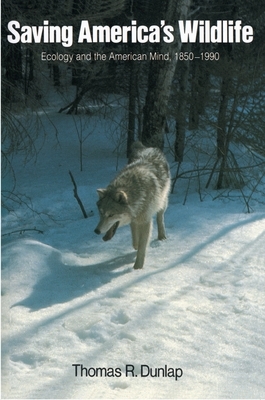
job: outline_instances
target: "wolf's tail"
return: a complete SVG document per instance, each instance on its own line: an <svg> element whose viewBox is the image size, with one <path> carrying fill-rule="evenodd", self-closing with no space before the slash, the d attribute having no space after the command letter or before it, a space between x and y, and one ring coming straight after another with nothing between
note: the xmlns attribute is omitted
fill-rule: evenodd
<svg viewBox="0 0 265 400"><path fill-rule="evenodd" d="M128 164L132 163L133 162L138 159L139 159L140 155L141 152L147 148L139 141L135 141L132 145L131 148L129 160L128 159Z"/></svg>

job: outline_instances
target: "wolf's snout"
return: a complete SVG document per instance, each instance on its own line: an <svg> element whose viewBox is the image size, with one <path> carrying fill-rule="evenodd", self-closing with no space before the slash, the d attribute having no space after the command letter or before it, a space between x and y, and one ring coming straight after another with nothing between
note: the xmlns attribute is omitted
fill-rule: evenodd
<svg viewBox="0 0 265 400"><path fill-rule="evenodd" d="M99 229L97 228L93 231L97 234L100 234L101 233Z"/></svg>

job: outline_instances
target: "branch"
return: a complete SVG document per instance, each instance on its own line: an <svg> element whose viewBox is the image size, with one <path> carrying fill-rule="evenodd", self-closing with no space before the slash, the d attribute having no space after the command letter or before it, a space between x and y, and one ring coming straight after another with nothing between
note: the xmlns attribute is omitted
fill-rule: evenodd
<svg viewBox="0 0 265 400"><path fill-rule="evenodd" d="M45 232L35 228L28 228L26 229L21 229L17 230L7 233L1 235L2 237L6 236L10 236L12 234L17 234L15 233L23 234L27 231L35 231L40 234L42 234Z"/></svg>
<svg viewBox="0 0 265 400"><path fill-rule="evenodd" d="M82 202L78 195L77 190L77 186L73 176L70 170L69 169L69 174L71 178L72 182L74 186L73 193L74 191L74 196L76 199L81 209L84 216L84 218L88 218L88 216L86 212Z"/></svg>

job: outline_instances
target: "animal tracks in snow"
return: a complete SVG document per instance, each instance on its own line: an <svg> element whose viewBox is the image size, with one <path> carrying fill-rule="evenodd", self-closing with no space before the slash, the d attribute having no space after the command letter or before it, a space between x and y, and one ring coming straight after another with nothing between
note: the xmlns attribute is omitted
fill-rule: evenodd
<svg viewBox="0 0 265 400"><path fill-rule="evenodd" d="M130 321L130 319L127 315L123 310L120 310L117 314L112 316L111 318L111 322L116 323L114 324L119 324L124 325Z"/></svg>
<svg viewBox="0 0 265 400"><path fill-rule="evenodd" d="M115 383L111 385L111 387L113 390L118 389L127 389L130 385L128 383L124 382L115 382Z"/></svg>
<svg viewBox="0 0 265 400"><path fill-rule="evenodd" d="M69 318L62 324L63 328L76 334L79 339L83 341L89 340L93 340L96 342L101 342L103 343L110 338L116 335L121 339L127 339L125 340L135 341L136 337L129 333L125 331L121 331L121 328L125 326L131 320L125 311L119 310L115 312L109 317L108 308L105 309L97 314L89 315L84 314ZM104 332L101 330L104 326Z"/></svg>
<svg viewBox="0 0 265 400"><path fill-rule="evenodd" d="M18 364L20 368L28 368L33 369L47 360L47 357L40 355L33 351L28 351L20 354L14 354L10 356L11 363L12 362Z"/></svg>
<svg viewBox="0 0 265 400"><path fill-rule="evenodd" d="M126 332L122 332L119 335L119 337L121 340L124 339L134 342L132 341L136 341L137 338L133 335Z"/></svg>

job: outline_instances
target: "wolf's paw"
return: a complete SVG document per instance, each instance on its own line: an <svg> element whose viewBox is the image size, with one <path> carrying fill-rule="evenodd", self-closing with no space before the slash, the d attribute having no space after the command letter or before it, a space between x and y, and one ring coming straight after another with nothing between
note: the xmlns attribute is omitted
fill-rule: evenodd
<svg viewBox="0 0 265 400"><path fill-rule="evenodd" d="M165 234L162 234L158 236L158 240L166 240L167 238Z"/></svg>
<svg viewBox="0 0 265 400"><path fill-rule="evenodd" d="M143 268L143 264L137 263L138 262L135 263L133 268L136 269L142 269Z"/></svg>

